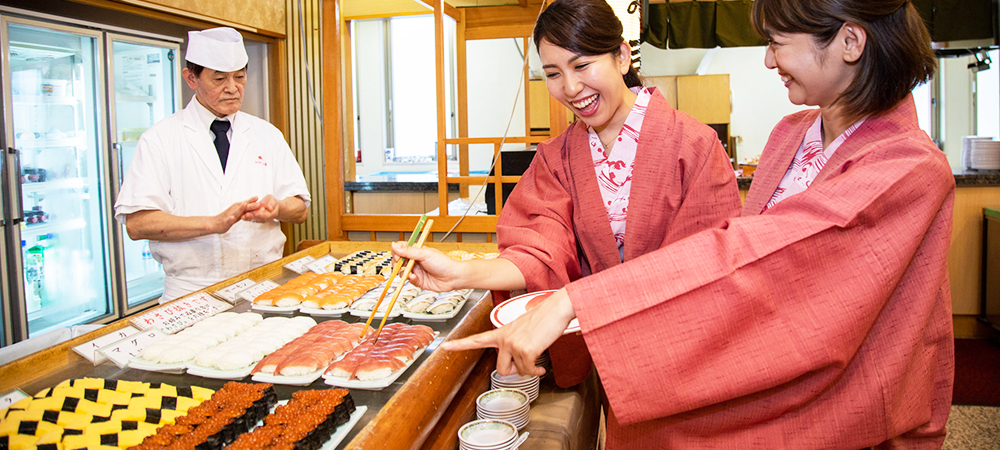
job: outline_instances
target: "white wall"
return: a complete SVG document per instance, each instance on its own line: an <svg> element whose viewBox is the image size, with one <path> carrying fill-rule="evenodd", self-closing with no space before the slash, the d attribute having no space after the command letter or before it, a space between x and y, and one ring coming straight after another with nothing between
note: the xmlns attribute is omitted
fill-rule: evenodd
<svg viewBox="0 0 1000 450"><path fill-rule="evenodd" d="M776 72L764 66L765 47L718 48L711 52L705 49L688 49L664 50L644 43L641 48L642 67L641 75L650 76L695 75L705 56L710 57L705 74L729 74L732 97L731 135L737 138L737 160L754 157L760 154L772 129L784 116L808 108L793 104L788 100L787 91Z"/></svg>
<svg viewBox="0 0 1000 450"><path fill-rule="evenodd" d="M525 136L524 90L522 70L523 60L518 48L523 42L519 39L506 38L500 39L467 41L467 68L469 137L503 137L509 121L510 127L507 136ZM491 145L470 146L470 170L487 170L492 162L493 149ZM504 145L503 150L524 148L523 144Z"/></svg>

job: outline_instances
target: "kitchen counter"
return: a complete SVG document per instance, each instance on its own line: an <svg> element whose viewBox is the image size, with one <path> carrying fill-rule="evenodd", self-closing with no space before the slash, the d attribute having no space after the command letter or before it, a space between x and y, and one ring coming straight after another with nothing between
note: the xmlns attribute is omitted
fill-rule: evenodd
<svg viewBox="0 0 1000 450"><path fill-rule="evenodd" d="M359 177L359 181L345 182L345 191L377 192L382 191L410 191L433 192L438 190L437 175L425 173L411 174L378 175ZM957 187L985 187L1000 186L1000 171L968 170L963 170L955 168L953 172ZM737 181L740 190L748 190L754 177L738 176ZM458 191L459 183L448 183L449 191Z"/></svg>

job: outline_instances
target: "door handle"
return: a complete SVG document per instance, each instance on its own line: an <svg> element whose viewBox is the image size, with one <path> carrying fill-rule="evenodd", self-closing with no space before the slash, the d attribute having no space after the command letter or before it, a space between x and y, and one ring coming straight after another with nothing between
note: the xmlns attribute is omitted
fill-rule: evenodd
<svg viewBox="0 0 1000 450"><path fill-rule="evenodd" d="M20 156L20 151L12 147L8 147L7 152L7 157L12 157L14 161L14 165L10 168L14 174L10 177L12 199L17 208L12 208L14 212L11 221L12 224L18 224L24 221L23 198L23 187L20 179L22 170Z"/></svg>
<svg viewBox="0 0 1000 450"><path fill-rule="evenodd" d="M122 152L123 146L119 143L116 142L111 144L115 152L115 156L117 160L118 170L117 178L118 182L118 188L120 189L125 175L124 173Z"/></svg>

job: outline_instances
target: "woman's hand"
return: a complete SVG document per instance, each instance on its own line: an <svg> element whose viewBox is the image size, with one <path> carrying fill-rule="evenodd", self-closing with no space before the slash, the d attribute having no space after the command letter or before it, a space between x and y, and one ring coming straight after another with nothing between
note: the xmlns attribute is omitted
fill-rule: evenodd
<svg viewBox="0 0 1000 450"><path fill-rule="evenodd" d="M576 315L565 287L553 294L513 322L498 329L453 341L444 342L440 348L445 350L454 351L493 347L498 349L497 372L501 375L519 374L541 376L546 372L543 368L534 365L538 357L561 336Z"/></svg>
<svg viewBox="0 0 1000 450"><path fill-rule="evenodd" d="M463 262L454 259L436 249L425 247L417 248L407 246L405 242L394 242L391 247L394 255L394 263L397 258L403 257L416 261L408 280L413 284L424 289L440 292L466 288L462 281L465 267Z"/></svg>

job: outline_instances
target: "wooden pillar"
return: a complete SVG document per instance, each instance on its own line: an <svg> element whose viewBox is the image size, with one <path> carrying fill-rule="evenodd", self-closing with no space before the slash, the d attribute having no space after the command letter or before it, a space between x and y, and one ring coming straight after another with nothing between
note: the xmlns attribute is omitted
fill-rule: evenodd
<svg viewBox="0 0 1000 450"><path fill-rule="evenodd" d="M341 36L343 26L340 9L340 0L328 0L322 2L322 35L324 54L322 77L323 84L324 138L324 155L326 163L326 169L328 236L328 240L345 240L347 237L342 228L342 216L345 212L344 181L343 161L345 157L343 146L342 89L341 75L342 61Z"/></svg>

